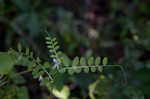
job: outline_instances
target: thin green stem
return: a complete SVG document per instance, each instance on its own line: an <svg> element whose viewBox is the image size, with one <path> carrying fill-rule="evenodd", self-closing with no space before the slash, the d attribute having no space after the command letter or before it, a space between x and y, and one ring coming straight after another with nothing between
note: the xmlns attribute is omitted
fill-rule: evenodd
<svg viewBox="0 0 150 99"><path fill-rule="evenodd" d="M24 74L30 72L31 72L31 70L28 70L24 71L17 73L11 76L13 77Z"/></svg>
<svg viewBox="0 0 150 99"><path fill-rule="evenodd" d="M121 65L101 65L97 66L93 65L94 66L73 66L69 67L69 66L62 69L79 69L86 68L97 67L95 68L100 67L110 67L108 66L117 67L121 67Z"/></svg>
<svg viewBox="0 0 150 99"><path fill-rule="evenodd" d="M42 68L46 74L47 74L51 81L52 80L53 82L53 79L50 74L46 71L46 69L42 67Z"/></svg>
<svg viewBox="0 0 150 99"><path fill-rule="evenodd" d="M53 93L53 89L54 85L53 83L55 82L51 82L50 85L50 99L52 99L53 94L51 93Z"/></svg>

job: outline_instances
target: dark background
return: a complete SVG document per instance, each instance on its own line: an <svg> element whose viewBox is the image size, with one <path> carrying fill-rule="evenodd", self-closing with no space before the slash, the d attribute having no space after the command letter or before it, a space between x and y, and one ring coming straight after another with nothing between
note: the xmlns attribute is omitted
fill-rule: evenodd
<svg viewBox="0 0 150 99"><path fill-rule="evenodd" d="M127 81L125 85L123 79L124 79L122 75L118 69L109 70L105 70L104 73L96 74L97 73L75 75L69 78L62 81L65 85L69 86L70 90L70 99L88 99L88 89L89 85L99 79L102 83L97 86L101 87L96 89L94 93L96 99L145 99L150 99L150 31L150 0L0 0L0 51L6 51L10 48L16 49L18 41L22 44L24 48L29 46L34 52L36 56L40 56L44 60L48 60L48 52L45 46L44 40L45 36L45 30L47 30L52 36L56 36L59 42L62 51L72 59L76 56L84 56L88 57L93 56L97 56L108 57L109 61L109 64L121 64L125 70ZM28 81L24 84L27 88L30 99L49 99L44 97L49 93L45 88L40 88L37 81L32 79L30 73L23 76ZM95 78L95 76L105 77L105 80L100 78Z"/></svg>

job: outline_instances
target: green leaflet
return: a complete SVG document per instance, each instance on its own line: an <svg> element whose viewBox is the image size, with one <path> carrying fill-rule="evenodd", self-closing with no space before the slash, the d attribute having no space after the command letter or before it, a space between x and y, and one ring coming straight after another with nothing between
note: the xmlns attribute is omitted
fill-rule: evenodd
<svg viewBox="0 0 150 99"><path fill-rule="evenodd" d="M18 43L18 44L17 48L20 53L22 51L22 47L21 43Z"/></svg>
<svg viewBox="0 0 150 99"><path fill-rule="evenodd" d="M62 55L62 52L60 51L57 52L58 55Z"/></svg>
<svg viewBox="0 0 150 99"><path fill-rule="evenodd" d="M88 60L88 64L89 66L94 64L94 57L90 57Z"/></svg>
<svg viewBox="0 0 150 99"><path fill-rule="evenodd" d="M46 41L46 44L52 44L52 42L48 41Z"/></svg>
<svg viewBox="0 0 150 99"><path fill-rule="evenodd" d="M27 65L28 69L28 70L32 70L34 66L35 68L36 64L34 62L30 62L28 66Z"/></svg>
<svg viewBox="0 0 150 99"><path fill-rule="evenodd" d="M49 68L50 67L49 62L44 62L43 67L45 68Z"/></svg>
<svg viewBox="0 0 150 99"><path fill-rule="evenodd" d="M30 64L28 58L29 57L23 57L21 61L20 62L21 65L24 66L28 66Z"/></svg>
<svg viewBox="0 0 150 99"><path fill-rule="evenodd" d="M77 66L79 63L79 57L76 56L73 61L72 64L72 66Z"/></svg>
<svg viewBox="0 0 150 99"><path fill-rule="evenodd" d="M96 67L91 67L91 72L96 72Z"/></svg>
<svg viewBox="0 0 150 99"><path fill-rule="evenodd" d="M83 70L80 68L76 69L75 70L76 73L79 73Z"/></svg>
<svg viewBox="0 0 150 99"><path fill-rule="evenodd" d="M54 49L57 50L61 47L57 45Z"/></svg>
<svg viewBox="0 0 150 99"><path fill-rule="evenodd" d="M51 38L47 36L47 37L44 38L47 40L51 40Z"/></svg>
<svg viewBox="0 0 150 99"><path fill-rule="evenodd" d="M101 58L98 56L95 61L95 65L97 66L100 65L101 62Z"/></svg>
<svg viewBox="0 0 150 99"><path fill-rule="evenodd" d="M56 46L58 44L57 40L56 43L55 41L53 45Z"/></svg>
<svg viewBox="0 0 150 99"><path fill-rule="evenodd" d="M30 57L33 58L33 52L30 52Z"/></svg>
<svg viewBox="0 0 150 99"><path fill-rule="evenodd" d="M25 54L28 56L30 52L30 49L28 48L26 48L26 50Z"/></svg>
<svg viewBox="0 0 150 99"><path fill-rule="evenodd" d="M49 52L52 53L55 51L51 49L50 48Z"/></svg>
<svg viewBox="0 0 150 99"><path fill-rule="evenodd" d="M52 92L57 98L58 99L71 99L69 98L70 94L70 91L68 87L69 86L62 86L64 87L60 90L59 90L55 88L54 88Z"/></svg>
<svg viewBox="0 0 150 99"><path fill-rule="evenodd" d="M63 56L63 60L62 61L64 66L68 67L70 64L70 59L68 58L69 57L64 54Z"/></svg>
<svg viewBox="0 0 150 99"><path fill-rule="evenodd" d="M86 73L90 72L89 71L89 68L85 68L82 70Z"/></svg>
<svg viewBox="0 0 150 99"><path fill-rule="evenodd" d="M0 74L3 75L8 73L12 68L14 64L14 62L12 58L8 53L4 52L0 52Z"/></svg>
<svg viewBox="0 0 150 99"><path fill-rule="evenodd" d="M49 49L54 47L50 46L52 45L48 45L47 48L49 48Z"/></svg>
<svg viewBox="0 0 150 99"><path fill-rule="evenodd" d="M103 71L103 67L101 66L99 66L98 69L99 72L102 72Z"/></svg>
<svg viewBox="0 0 150 99"><path fill-rule="evenodd" d="M74 72L74 70L73 69L69 69L68 72L71 76Z"/></svg>
<svg viewBox="0 0 150 99"><path fill-rule="evenodd" d="M56 41L56 37L55 36L52 40L54 43Z"/></svg>
<svg viewBox="0 0 150 99"><path fill-rule="evenodd" d="M40 58L38 57L37 56L36 62L39 63L41 62Z"/></svg>
<svg viewBox="0 0 150 99"><path fill-rule="evenodd" d="M86 64L86 59L83 57L81 57L80 62L80 66L85 66Z"/></svg>
<svg viewBox="0 0 150 99"><path fill-rule="evenodd" d="M64 57L63 62L64 66L69 66L69 63L67 59L65 58Z"/></svg>
<svg viewBox="0 0 150 99"><path fill-rule="evenodd" d="M57 56L55 55L50 55L51 58L55 58Z"/></svg>
<svg viewBox="0 0 150 99"><path fill-rule="evenodd" d="M108 61L107 57L104 57L102 64L105 65L107 65Z"/></svg>

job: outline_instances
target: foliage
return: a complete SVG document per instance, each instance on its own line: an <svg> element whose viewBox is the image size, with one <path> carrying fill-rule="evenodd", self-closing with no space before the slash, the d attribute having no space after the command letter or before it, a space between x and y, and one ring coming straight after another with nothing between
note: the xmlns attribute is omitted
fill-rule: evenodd
<svg viewBox="0 0 150 99"><path fill-rule="evenodd" d="M86 73L89 73L89 70L91 70L91 72L96 72L96 70L97 68L99 72L102 72L103 71L103 67L107 66L107 65L108 60L105 56L103 60L102 59L102 64L104 65L100 65L101 62L100 57L98 57L94 60L93 56L89 58L87 63L85 57L81 57L80 59L76 56L73 61L72 64L72 66L66 65L67 61L65 60L61 54L63 53L57 50L59 50L59 46L57 40L56 42L56 38L52 38L49 36L47 36L46 39L47 48L49 48L50 57L53 59L54 64L53 68L48 62L44 62L42 65L41 59L39 57L35 58L33 56L33 52L30 52L30 49L28 48L25 49L25 52L22 52L22 48L21 44L18 44L18 52L12 49L9 50L8 53L2 53L1 51L1 57L3 57L5 61L1 64L1 68L2 72L0 72L0 73L3 77L4 74L9 77L7 78L9 79L5 80L6 84L9 84L11 79L13 79L13 77L17 75L20 76L20 74L28 72L31 72L33 76L34 79L39 79L40 83L41 86L45 86L46 87L55 95L60 98L64 99L68 99L69 95L70 94L67 94L64 96L61 95L61 93L67 93L65 92L63 91L69 90L67 87L64 87L60 93L58 92L57 91L53 85L55 82L57 78L58 73L65 73L66 70L71 76L74 72L79 73L83 72L82 71ZM12 68L12 67L16 65L21 66L27 66L27 70L20 73L15 73ZM109 66L117 66L115 65L108 65ZM5 94L4 97L1 98L5 98ZM64 63L64 64L62 63L63 61ZM69 93L68 91L66 92ZM12 64L13 63L15 64ZM9 76L10 75L12 76ZM3 85L3 82L2 83Z"/></svg>
<svg viewBox="0 0 150 99"><path fill-rule="evenodd" d="M43 87L37 86L46 80L40 81L32 78L32 70L39 67L41 68L34 71L36 72L44 72L42 76L36 75L35 79L39 77L45 79L49 80L49 76L47 74L39 65L39 64L46 69L55 82L53 86L60 92L64 86L68 86L70 93L69 99L92 98L93 96L97 99L113 99L111 98L120 99L141 99L150 97L150 88L149 84L150 80L149 76L150 70L150 61L149 57L150 49L150 33L149 25L150 27L149 15L150 13L149 0L112 0L88 0L84 1L80 0L75 1L73 0L62 1L56 0L33 0L35 1L27 0L0 0L0 40L1 44L0 49L0 64L7 65L0 70L0 81L0 98L2 93L7 98L13 98L10 93L17 93L22 91L13 91L19 88L25 87L27 90L22 92L27 92L30 99L47 98L48 91ZM64 52L59 56L64 58L62 60L55 65L53 58L48 58L49 54L52 55L45 47L44 42L45 35L42 30L48 30L52 39L54 35L61 46L59 50L57 50ZM120 69L113 66L107 66L110 64L120 64L123 69L124 67L124 74L115 69ZM85 58L86 69L80 65L80 61L82 57ZM106 66L102 63L105 56L109 59L109 64ZM101 56L100 62L99 65L95 65L95 63L97 56ZM79 64L76 64L73 61L76 56L78 56ZM16 52L15 47L18 42L21 42L18 46L20 50ZM60 62L61 64L59 70L53 69L54 64L56 68ZM34 57L35 62L30 58L26 58L30 55ZM98 67L89 67L92 63L93 59L93 65ZM105 79L104 81L99 77L103 75ZM31 64L31 66L27 65L32 62L36 65ZM126 76L126 84L124 81L124 76ZM79 67L74 71L73 67ZM64 70L65 67L65 73L59 73ZM55 78L53 74L57 71ZM14 48L7 51L5 51L9 48ZM15 56L16 61L11 56ZM93 85L97 87L88 87ZM37 64L37 60L41 62ZM68 75L69 71L72 75ZM17 94L13 97L17 98ZM55 72L50 72L51 70ZM31 70L29 73L28 70Z"/></svg>
<svg viewBox="0 0 150 99"><path fill-rule="evenodd" d="M0 56L0 61L1 59L0 63L1 67L0 71L0 75L8 74L8 71L9 73L12 68L13 66L13 61L11 57L8 53L2 53L1 51Z"/></svg>

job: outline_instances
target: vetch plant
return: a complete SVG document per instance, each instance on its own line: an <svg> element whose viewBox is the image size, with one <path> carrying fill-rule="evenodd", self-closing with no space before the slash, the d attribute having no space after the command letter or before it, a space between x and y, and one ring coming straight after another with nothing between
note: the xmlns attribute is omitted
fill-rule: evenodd
<svg viewBox="0 0 150 99"><path fill-rule="evenodd" d="M57 41L55 37L53 38L52 39L49 35L45 37L46 44L50 54L50 58L52 61L52 63L46 61L44 62L43 63L39 57L35 58L34 57L33 52L28 48L25 49L25 52L22 51L23 49L21 45L22 44L18 44L18 51L16 51L12 49L8 50L8 52L0 52L0 59L3 59L4 61L0 63L0 88L4 88L10 84L10 80L13 80L14 77L17 77L22 74L29 72L31 72L34 79L38 79L39 82L41 86L43 86L47 87L50 91L51 92L53 92L54 85L57 79L57 75L59 74L60 75L63 73L67 73L71 75L76 74L83 72L85 73L94 72L103 72L103 69L111 67L119 67L123 72L123 68L119 65L108 65L108 58L106 57L102 58L99 56L95 58L93 57L88 58L88 59L84 57L80 57L76 56L71 63L68 62L63 55L63 53L59 50L60 46L59 46ZM15 71L15 67L13 66L27 66L27 70L20 72L19 73Z"/></svg>

